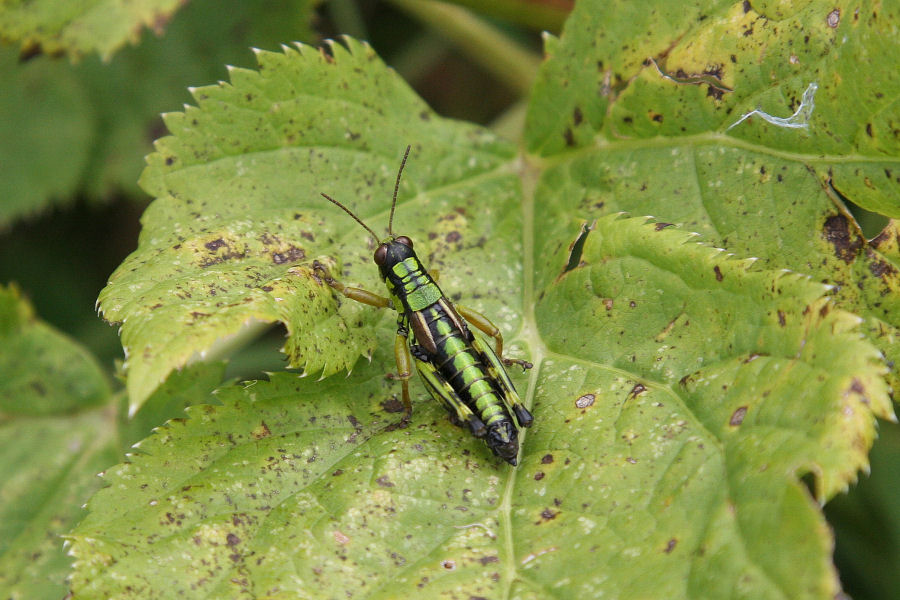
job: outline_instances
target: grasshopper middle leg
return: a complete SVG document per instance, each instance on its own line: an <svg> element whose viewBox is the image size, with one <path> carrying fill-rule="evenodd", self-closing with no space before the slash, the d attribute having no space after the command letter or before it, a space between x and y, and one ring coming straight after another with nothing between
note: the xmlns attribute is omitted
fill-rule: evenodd
<svg viewBox="0 0 900 600"><path fill-rule="evenodd" d="M385 377L401 381L401 399L404 410L404 414L398 427L406 427L411 420L412 408L408 387L408 382L411 376L412 360L407 342L407 332L404 328L400 327L396 338L394 351L397 368L397 374L388 373ZM314 273L328 285L349 299L378 308L386 308L392 306L390 299L360 288L346 286L332 277L328 269L316 260L313 264Z"/></svg>

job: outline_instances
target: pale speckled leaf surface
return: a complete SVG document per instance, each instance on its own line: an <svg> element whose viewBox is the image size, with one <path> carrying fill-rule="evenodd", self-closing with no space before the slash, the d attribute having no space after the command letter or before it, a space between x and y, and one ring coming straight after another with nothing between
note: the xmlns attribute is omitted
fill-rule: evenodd
<svg viewBox="0 0 900 600"><path fill-rule="evenodd" d="M659 145L697 142L755 151L807 166L845 195L869 210L900 217L900 131L896 106L900 96L899 41L895 31L900 8L896 2L827 2L767 3L711 1L651 5L580 1L561 41L551 40L547 49L553 59L545 65L535 89L526 136L529 151L549 156L571 148L588 148L604 141L654 141ZM800 106L801 96L811 82L819 85L807 129L785 128L754 118L729 129L743 115L757 108L782 119L789 116Z"/></svg>
<svg viewBox="0 0 900 600"><path fill-rule="evenodd" d="M844 241L839 232L824 240L804 233L784 244L764 236L784 234L767 220L765 199L794 218L819 218L824 195L818 176L784 157L783 172L753 162L759 148L728 148L701 138L607 141L591 135L571 153L552 144L525 158L481 130L437 118L361 44L349 40L324 58L307 48L260 54L260 72L233 71L231 83L195 91L199 106L166 118L173 136L160 141L142 182L154 195L138 250L117 272L100 302L106 316L121 321L131 367L157 325L177 338L184 330L152 315L158 309L191 316L198 294L221 323L214 334L230 333L246 313L203 292L218 278L244 295L251 276L261 276L251 305L265 307L275 280L279 299L294 291L300 318L288 335L308 344L329 334L345 364L372 347L373 362L320 382L284 374L219 390L216 406L196 406L142 442L127 462L107 471L108 486L91 501L89 516L72 534L75 598L146 597L163 591L188 598L397 598L833 598L840 589L830 558L832 538L817 504L848 486L866 466L877 416L892 417L882 357L860 334L859 319L826 296L837 291L802 274ZM342 259L342 279L379 291L365 231L317 196L322 190L345 202L379 232L384 226L398 160L407 142L414 146L401 189L395 230L412 237L425 264L440 270L443 291L493 318L510 341L510 355L530 357L536 367L514 379L537 420L525 436L518 469L494 460L481 442L447 423L445 414L415 383L413 423L396 430L396 384L382 378L393 366L393 315L341 302L308 276L308 262L317 256ZM603 35L628 35L628 31L597 27L597 3L585 2L551 50L529 123L529 144L549 130L579 87L556 86L556 107L547 106L553 72L581 73L572 61L593 64L589 40L577 38L587 22ZM644 184L661 196L657 220L606 213L640 197ZM762 255L761 265L696 242L694 228L708 239L739 240L737 256ZM270 236L299 249L296 264L271 265ZM777 244L787 247L797 272L784 271L769 255ZM158 377L178 366L164 344L148 352L166 363ZM803 195L779 205L778 175ZM646 36L673 36L684 10ZM326 366L306 357L308 372L342 362L329 355ZM739 234L745 216L759 236ZM569 42L582 53L553 54ZM175 347L199 352L207 341ZM622 60L640 67L645 54ZM744 194L710 193L731 186ZM635 200L630 213L649 213ZM145 378L142 393L157 385Z"/></svg>
<svg viewBox="0 0 900 600"><path fill-rule="evenodd" d="M798 478L810 472L823 499L845 486L863 465L875 429L871 410L890 411L878 353L856 333L857 318L835 309L822 295L826 288L797 274L764 270L703 245L681 230L647 220L612 216L599 219L588 235L575 269L562 273L569 259L563 218L541 231L559 242L535 268L550 280L541 286L533 323L526 319L523 335L537 364L528 379L516 377L539 419L526 435L520 468L514 470L490 457L482 443L449 424L443 410L414 387L417 403L410 428L394 429L398 416L388 411L397 386L382 376L392 366L391 327L381 327L375 360L349 376L315 382L284 373L263 381L223 388L215 395L220 406L197 406L140 444L127 462L106 472L107 487L90 502L88 518L70 535L76 560L75 598L146 597L162 589L186 598L231 598L247 594L270 598L515 597L731 597L734 581L758 598L821 598L833 596L838 586L829 560L830 538L820 511Z"/></svg>

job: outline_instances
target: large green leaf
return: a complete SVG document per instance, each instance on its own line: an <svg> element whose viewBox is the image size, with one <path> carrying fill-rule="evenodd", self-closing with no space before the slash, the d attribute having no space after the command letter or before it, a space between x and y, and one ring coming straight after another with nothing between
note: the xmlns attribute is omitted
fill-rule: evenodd
<svg viewBox="0 0 900 600"><path fill-rule="evenodd" d="M836 252L839 235L790 248L799 273L785 271L770 255L779 243L778 217L746 207L781 191L769 179L789 179L796 214L815 214L826 193L810 171L784 168L753 186L754 149L713 143L726 136L599 142L568 153L547 145L543 157L523 156L481 129L440 119L363 45L349 40L320 54L307 47L258 55L259 71L233 70L230 84L194 90L198 106L165 117L172 135L159 141L141 183L157 198L146 213L139 247L114 274L99 303L106 317L120 322L129 358L128 386L133 409L171 372L240 334L250 320L286 324L288 360L314 375L333 373L373 350L372 364L356 369L349 379L298 380L293 373L219 390L220 406L198 407L141 443L140 452L106 475L111 485L90 502L90 516L72 534L76 598L137 597L168 593L191 597L434 597L677 597L832 598L840 591L830 559L831 538L817 505L855 481L875 434L875 415L892 418L881 355L859 332L859 319L825 296L834 289L805 277L802 268ZM510 354L529 357L536 367L517 384L538 418L524 437L521 465L515 470L493 459L483 444L447 423L442 410L415 385L416 408L410 428L396 430L391 398L398 388L380 375L393 369L393 315L339 299L310 273L312 260L328 261L344 280L378 291L369 235L318 194L325 191L352 207L376 231L385 225L397 163L406 142L414 146L400 190L395 229L411 237L449 296L488 314L512 342ZM764 256L761 266L697 242L691 231L732 233L691 215L721 214L722 222L739 223L744 212L758 235L738 235L739 256ZM669 200L656 211L666 222L603 212L642 193L645 184ZM534 106L550 93L550 75L590 57L589 42L581 38L582 52L549 60ZM597 38L615 30L599 23L597 6L587 1L573 17L573 37L589 21ZM533 108L529 131L550 131L557 112ZM714 167L733 161L730 171L697 169L694 157L708 151ZM705 194L727 183L742 192L733 200ZM557 101L564 106L575 92L557 85ZM676 176L693 167L693 187ZM652 212L635 202L631 213Z"/></svg>
<svg viewBox="0 0 900 600"><path fill-rule="evenodd" d="M65 580L72 561L64 552L62 537L82 515L81 506L101 484L96 474L117 459L112 419L94 406L108 399L109 389L103 375L84 349L35 318L29 305L19 297L15 289L0 288L0 401L0 517L0 597L14 599L58 599L66 593Z"/></svg>
<svg viewBox="0 0 900 600"><path fill-rule="evenodd" d="M79 2L61 2L57 0L37 0L25 1L13 0L0 6L0 37L18 42L26 53L38 49L49 54L69 53L75 56L95 52L108 59L115 50L127 43L136 42L145 27L152 27L159 34L183 0L139 0L135 2L123 2L115 0L90 0Z"/></svg>
<svg viewBox="0 0 900 600"><path fill-rule="evenodd" d="M275 47L285 39L314 40L308 25L315 2L311 0L292 0L275 4L261 0L243 1L193 0L165 24L165 36L148 36L139 46L123 48L109 63L90 55L76 65L44 55L21 63L16 48L0 48L0 71L4 92L0 97L0 165L4 165L0 184L0 227L22 216L46 209L49 204L64 202L82 194L96 200L116 193L141 194L136 182L144 165L143 157L152 150L151 141L160 134L159 113L188 101L187 85L216 81L225 76L225 64L249 63L247 46Z"/></svg>
<svg viewBox="0 0 900 600"><path fill-rule="evenodd" d="M93 358L77 343L35 318L32 307L21 298L17 289L0 286L0 346L3 350L0 354L0 416L33 416L73 411L93 406L106 401L110 392L105 376Z"/></svg>
<svg viewBox="0 0 900 600"><path fill-rule="evenodd" d="M538 362L525 389L539 419L527 434L522 464L516 471L491 458L481 443L448 424L440 408L428 400L417 405L411 428L391 431L397 418L383 408L394 385L380 376L392 360L389 328L382 329L376 360L346 379L306 382L291 374L218 391L219 407L193 407L188 420L173 423L140 445L140 453L107 474L109 486L92 500L90 516L71 535L78 565L73 585L78 597L144 597L162 588L185 597L340 597L353 592L368 596L533 597L728 597L736 580L755 597L831 597L836 590L828 559L830 536L799 475L813 474L821 498L843 488L863 463L874 430L869 406L889 411L877 353L854 332L856 318L831 308L821 286L793 273L762 271L695 242L683 232L641 219L607 217L598 221L586 240L579 266L548 284L525 333L539 336L530 355ZM561 271L568 259L564 247L547 261ZM806 568L798 575L792 561L802 561Z"/></svg>
<svg viewBox="0 0 900 600"><path fill-rule="evenodd" d="M0 103L0 162L3 166L3 176L0 180L0 227L14 219L43 209L48 199L66 195L78 186L81 173L88 163L88 150L95 119L87 93L69 68L61 68L49 61L36 61L24 67L19 66L15 52L0 47L0 69L4 82Z"/></svg>
<svg viewBox="0 0 900 600"><path fill-rule="evenodd" d="M836 286L832 292L839 306L865 317L865 331L893 365L900 362L897 253L890 249L891 228L869 246L839 197L840 193L861 206L895 217L900 211L900 138L896 105L900 87L898 38L890 32L900 8L896 2L853 4L813 2L771 6L756 3L680 4L654 11L634 11L582 2L561 40L550 39L548 60L535 89L526 136L530 150L547 155L577 149L564 161L552 161L543 176L547 186L578 201L583 218L623 210L679 223L739 255L760 257L769 267L794 269ZM807 128L778 127L756 116L728 129L756 106L783 118L794 112L810 83L818 84ZM893 372L889 378L896 388L900 381ZM630 41L619 49L620 34Z"/></svg>
<svg viewBox="0 0 900 600"><path fill-rule="evenodd" d="M40 417L21 417L0 421L0 475L4 484L0 489L0 593L6 598L17 600L57 600L65 595L67 590L66 580L71 568L72 559L64 550L63 537L83 515L82 505L103 484L96 474L118 459L112 420L100 410L70 415L47 415Z"/></svg>

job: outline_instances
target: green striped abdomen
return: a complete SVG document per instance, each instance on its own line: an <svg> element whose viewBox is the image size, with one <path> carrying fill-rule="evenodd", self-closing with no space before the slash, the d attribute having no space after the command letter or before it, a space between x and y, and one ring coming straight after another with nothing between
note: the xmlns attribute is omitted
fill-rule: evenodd
<svg viewBox="0 0 900 600"><path fill-rule="evenodd" d="M435 304L421 312L433 340L436 351L429 354L429 359L444 379L449 382L461 399L482 421L488 428L502 421L510 421L510 416L502 400L501 394L485 365L466 336L468 332L460 331L440 304Z"/></svg>

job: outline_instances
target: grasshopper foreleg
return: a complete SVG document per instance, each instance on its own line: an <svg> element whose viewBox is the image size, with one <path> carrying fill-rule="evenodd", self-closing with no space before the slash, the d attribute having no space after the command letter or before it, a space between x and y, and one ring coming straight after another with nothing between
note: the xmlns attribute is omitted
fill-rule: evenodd
<svg viewBox="0 0 900 600"><path fill-rule="evenodd" d="M401 399L404 410L404 414L398 426L402 428L409 424L412 411L412 407L408 389L408 381L411 377L412 361L407 342L407 331L400 327L395 342L395 359L397 366L397 374L386 374L387 378L401 381ZM391 300L363 289L346 286L332 277L328 269L318 261L314 261L313 268L315 275L331 287L349 299L378 308L386 308L391 306Z"/></svg>
<svg viewBox="0 0 900 600"><path fill-rule="evenodd" d="M318 261L313 261L313 273L328 285L339 292L346 297L355 301L378 308L386 308L392 305L390 299L360 288L350 287L333 278L328 269Z"/></svg>

